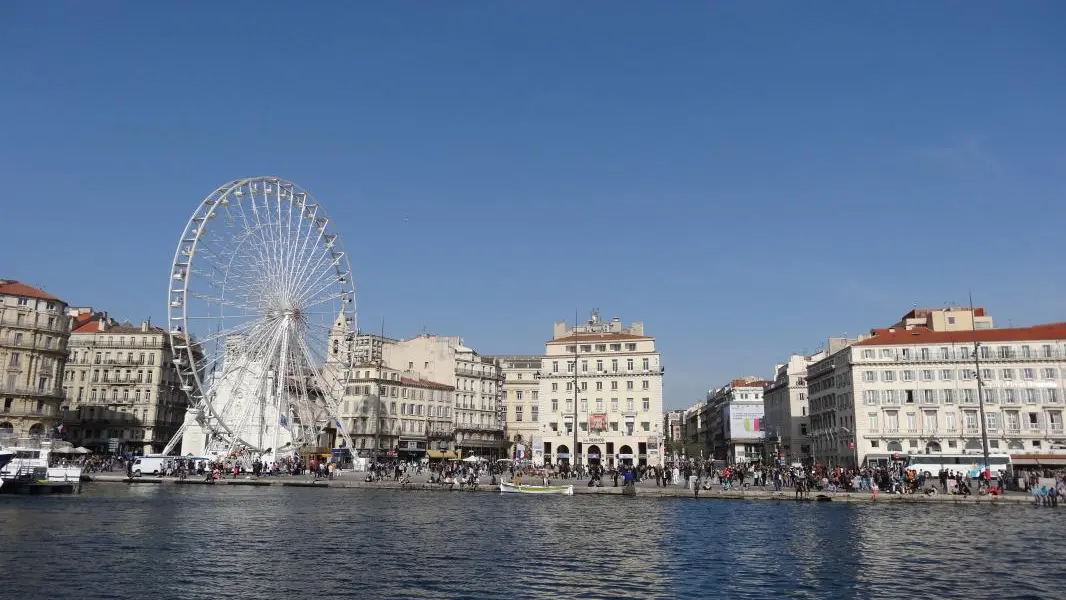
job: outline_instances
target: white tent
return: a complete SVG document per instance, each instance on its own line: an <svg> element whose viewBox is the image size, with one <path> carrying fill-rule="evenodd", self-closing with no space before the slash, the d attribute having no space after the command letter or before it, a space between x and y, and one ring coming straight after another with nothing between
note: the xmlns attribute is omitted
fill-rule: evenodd
<svg viewBox="0 0 1066 600"><path fill-rule="evenodd" d="M463 459L462 458L462 462L473 463L480 462L484 462L486 459L476 456L470 456Z"/></svg>

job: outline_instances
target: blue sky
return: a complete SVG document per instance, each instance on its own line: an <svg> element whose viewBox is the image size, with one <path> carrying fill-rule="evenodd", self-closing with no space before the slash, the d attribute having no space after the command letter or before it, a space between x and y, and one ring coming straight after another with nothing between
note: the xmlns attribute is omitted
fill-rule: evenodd
<svg viewBox="0 0 1066 600"><path fill-rule="evenodd" d="M554 322L599 306L604 316L643 321L664 352L667 407L688 406L708 388L745 374L768 375L789 352L814 351L829 337L889 324L914 305L965 303L969 288L1001 325L1063 320L1066 169L1066 3L1050 2L736 3L505 2L266 3L6 2L0 9L0 178L3 182L0 275L42 286L73 304L90 305L132 320L165 317L164 281L181 228L202 197L224 181L255 174L277 174L307 187L329 211L352 254L362 327L401 336L427 331L458 334L485 353L540 352Z"/></svg>

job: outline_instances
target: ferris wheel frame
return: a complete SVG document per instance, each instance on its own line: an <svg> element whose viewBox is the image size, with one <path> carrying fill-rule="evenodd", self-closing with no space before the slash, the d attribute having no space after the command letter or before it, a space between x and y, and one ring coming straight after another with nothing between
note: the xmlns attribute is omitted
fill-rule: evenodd
<svg viewBox="0 0 1066 600"><path fill-rule="evenodd" d="M189 409L198 411L198 421L213 438L227 438L231 448L238 445L262 452L263 448L240 437L213 401L217 391L206 370L204 340L197 340L193 333L196 328L191 321L198 316L189 314L191 295L190 282L197 267L196 259L205 231L223 208L227 209L235 199L240 206L244 189L262 189L266 198L275 192L280 212L281 200L286 198L291 209L298 206L300 213L317 232L314 242L329 251L330 264L340 291L338 317L343 316L352 335L358 330L355 289L350 261L341 239L329 226L331 222L324 210L305 189L292 182L276 176L258 176L233 180L218 187L203 199L186 223L173 256L168 285L168 333L181 391L187 395ZM309 364L326 412L324 426L320 426L318 415L313 415L311 423L301 423L301 429L313 429L316 440L320 432L335 421L338 432L354 452L354 447L338 412L354 358L349 351L330 363L328 358L324 364ZM167 447L171 448L186 429L184 425ZM247 201L256 209L254 190ZM250 227L239 244L245 243L252 233ZM339 393L330 398L325 396L339 388ZM311 235L309 230L304 246L309 243ZM329 356L323 339L323 354ZM222 287L229 275L227 267ZM212 341L217 344L221 334Z"/></svg>

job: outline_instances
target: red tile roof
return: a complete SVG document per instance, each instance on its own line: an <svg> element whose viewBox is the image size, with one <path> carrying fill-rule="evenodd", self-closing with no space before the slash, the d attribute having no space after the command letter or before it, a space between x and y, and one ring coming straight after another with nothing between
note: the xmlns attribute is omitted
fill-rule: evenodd
<svg viewBox="0 0 1066 600"><path fill-rule="evenodd" d="M650 336L644 336L622 333L580 333L548 341L549 344L568 344L578 342L599 342L652 339Z"/></svg>
<svg viewBox="0 0 1066 600"><path fill-rule="evenodd" d="M874 337L858 342L857 346L903 345L943 343L972 344L975 338L980 342L1004 342L1027 341L1066 340L1066 322L1035 325L1030 327L985 329L958 331L933 331L924 327L916 327L911 329L899 328L874 329L870 332Z"/></svg>
<svg viewBox="0 0 1066 600"><path fill-rule="evenodd" d="M739 379L731 381L730 386L734 388L745 387L749 387L762 388L773 385L773 382L763 380L753 381L746 381L742 379Z"/></svg>
<svg viewBox="0 0 1066 600"><path fill-rule="evenodd" d="M401 382L405 384L430 389L434 389L448 391L454 391L456 387L429 381L402 377L401 378Z"/></svg>
<svg viewBox="0 0 1066 600"><path fill-rule="evenodd" d="M63 301L39 289L20 282L15 280L0 279L0 294L25 297L61 302Z"/></svg>

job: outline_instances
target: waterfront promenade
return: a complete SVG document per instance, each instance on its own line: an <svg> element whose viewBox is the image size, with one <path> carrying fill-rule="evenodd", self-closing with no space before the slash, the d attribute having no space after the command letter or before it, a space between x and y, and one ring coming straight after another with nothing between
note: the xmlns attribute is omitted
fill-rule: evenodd
<svg viewBox="0 0 1066 600"><path fill-rule="evenodd" d="M135 485L214 485L252 487L280 486L312 488L369 489L389 489L406 491L443 492L500 492L498 487L483 482L477 489L461 489L457 486L430 484L426 475L413 475L410 483L405 485L395 481L365 482L363 473L344 472L332 480L313 480L306 476L267 476L257 478L251 475L207 481L200 477L191 477L181 480L171 477L138 477L131 479L121 474L95 473L82 478L87 482ZM869 493L825 492L811 492L807 501L827 501L853 503L885 503L994 504L1033 505L1033 499L1024 493L1010 492L1002 496L955 496L946 494L928 495L904 495L880 493L876 499ZM761 500L766 501L795 501L795 493L790 487L776 493L771 487L752 487L742 490L723 491L719 485L714 485L712 490L700 490L697 499ZM681 485L656 486L654 481L645 481L636 485L636 495L644 497L674 498L694 498L693 491ZM623 487L614 487L610 479L605 477L604 487L587 487L587 480L552 480L553 485L573 485L575 495L622 495ZM527 477L523 483L539 483Z"/></svg>

